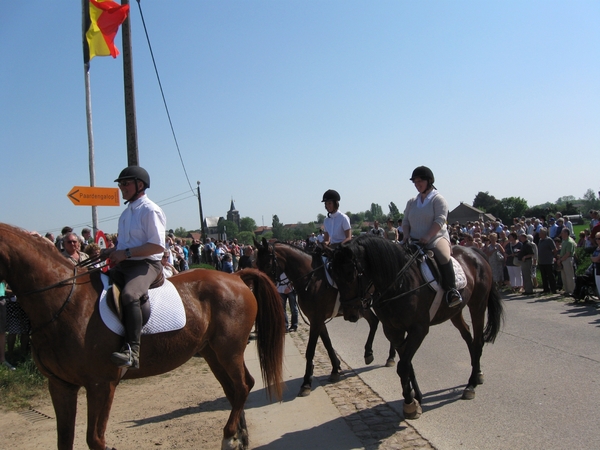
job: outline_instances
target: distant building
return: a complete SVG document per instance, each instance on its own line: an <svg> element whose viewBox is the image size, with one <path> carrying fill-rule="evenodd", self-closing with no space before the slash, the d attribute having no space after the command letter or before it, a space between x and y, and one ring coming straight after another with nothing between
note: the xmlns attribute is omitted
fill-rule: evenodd
<svg viewBox="0 0 600 450"><path fill-rule="evenodd" d="M232 198L231 202L230 209L227 213L227 220L232 222L236 224L239 230L240 228L240 216L239 212L235 208L234 201Z"/></svg>
<svg viewBox="0 0 600 450"><path fill-rule="evenodd" d="M458 207L453 210L448 214L447 221L449 224L453 224L457 222L464 226L468 222L473 222L478 221L482 222L489 221L494 221L497 219L492 215L484 212L470 205L465 203L461 203Z"/></svg>

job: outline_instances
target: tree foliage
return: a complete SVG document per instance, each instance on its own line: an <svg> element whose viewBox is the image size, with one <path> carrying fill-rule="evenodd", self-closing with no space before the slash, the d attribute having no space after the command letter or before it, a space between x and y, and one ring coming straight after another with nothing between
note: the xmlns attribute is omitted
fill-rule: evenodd
<svg viewBox="0 0 600 450"><path fill-rule="evenodd" d="M257 227L255 220L249 217L242 217L240 221L240 231L250 232L254 233Z"/></svg>
<svg viewBox="0 0 600 450"><path fill-rule="evenodd" d="M218 223L217 228L220 235L226 234L227 240L236 238L239 231L237 225L232 221L222 219Z"/></svg>

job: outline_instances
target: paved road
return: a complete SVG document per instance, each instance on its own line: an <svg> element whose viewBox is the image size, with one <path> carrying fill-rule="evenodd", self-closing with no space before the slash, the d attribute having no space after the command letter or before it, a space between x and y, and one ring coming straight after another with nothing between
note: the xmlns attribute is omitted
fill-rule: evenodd
<svg viewBox="0 0 600 450"><path fill-rule="evenodd" d="M460 397L470 371L468 351L457 330L449 323L433 327L413 362L424 395L423 416L410 424L438 450L457 449L510 449L514 450L553 449L585 449L598 448L600 439L600 316L593 306L573 304L544 297L505 296L506 324L496 343L485 347L482 362L483 370L486 376L485 384L477 388L476 399L464 402ZM363 321L353 324L337 319L327 324L334 346L343 360L358 373L359 377L387 402L390 406L401 414L402 404L399 380L394 369L381 367L387 354L387 345L381 331L376 338L376 359L372 366L365 366L362 357L362 349L367 332L367 323Z"/></svg>

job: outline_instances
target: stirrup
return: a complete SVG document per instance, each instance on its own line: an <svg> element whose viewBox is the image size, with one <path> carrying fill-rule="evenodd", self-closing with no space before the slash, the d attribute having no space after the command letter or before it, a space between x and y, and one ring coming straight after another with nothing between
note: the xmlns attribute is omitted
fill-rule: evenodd
<svg viewBox="0 0 600 450"><path fill-rule="evenodd" d="M111 356L111 361L120 368L139 369L139 359L137 355L133 351L129 343L126 343L123 347L120 352L113 352Z"/></svg>
<svg viewBox="0 0 600 450"><path fill-rule="evenodd" d="M453 288L452 288L447 291L446 296L446 300L450 308L456 307L462 303L462 297L457 289Z"/></svg>

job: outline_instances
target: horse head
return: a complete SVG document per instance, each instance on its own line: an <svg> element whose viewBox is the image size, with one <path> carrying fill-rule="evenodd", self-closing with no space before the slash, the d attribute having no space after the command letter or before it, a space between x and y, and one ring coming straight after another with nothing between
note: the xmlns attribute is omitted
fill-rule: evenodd
<svg viewBox="0 0 600 450"><path fill-rule="evenodd" d="M364 261L362 256L361 247L357 246L353 240L333 250L328 249L325 253L328 254L330 263L330 272L337 285L340 295L340 301L344 306L344 310L352 311L353 307L360 306L364 307L368 306L370 294L372 289L372 283L369 276L364 269ZM353 321L351 317L346 319Z"/></svg>
<svg viewBox="0 0 600 450"><path fill-rule="evenodd" d="M260 243L254 240L254 244L257 249L256 266L259 270L267 274L273 282L277 283L280 273L284 270L279 268L277 257L274 244L270 244L264 237Z"/></svg>

